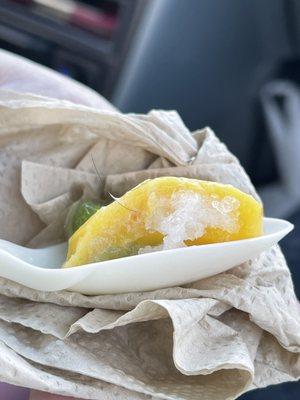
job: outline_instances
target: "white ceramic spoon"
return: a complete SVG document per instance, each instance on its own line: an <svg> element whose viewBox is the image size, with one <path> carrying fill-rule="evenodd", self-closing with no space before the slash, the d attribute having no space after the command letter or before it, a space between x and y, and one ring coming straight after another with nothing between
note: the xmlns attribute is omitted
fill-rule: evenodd
<svg viewBox="0 0 300 400"><path fill-rule="evenodd" d="M86 294L108 294L139 291L145 291L184 284L214 275L223 272L256 256L278 242L293 229L293 225L286 221L278 219L264 218L264 235L260 237L230 242L202 245L150 253L96 263L73 268L64 269L60 268L65 259L67 243L40 249L31 249L19 246L7 241L0 240L0 276L19 283L30 288L45 291L55 291L65 289Z"/></svg>

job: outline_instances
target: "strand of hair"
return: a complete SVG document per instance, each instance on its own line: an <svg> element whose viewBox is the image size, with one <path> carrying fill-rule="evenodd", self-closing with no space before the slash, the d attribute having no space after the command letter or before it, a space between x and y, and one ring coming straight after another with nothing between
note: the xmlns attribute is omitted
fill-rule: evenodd
<svg viewBox="0 0 300 400"><path fill-rule="evenodd" d="M94 168L101 184L103 184L104 177L101 176L97 167L94 160L92 153L91 152L91 157L93 165ZM117 197L114 196L108 191L109 196L121 206L128 210L132 212L138 212L137 210L133 210L129 208L120 202Z"/></svg>

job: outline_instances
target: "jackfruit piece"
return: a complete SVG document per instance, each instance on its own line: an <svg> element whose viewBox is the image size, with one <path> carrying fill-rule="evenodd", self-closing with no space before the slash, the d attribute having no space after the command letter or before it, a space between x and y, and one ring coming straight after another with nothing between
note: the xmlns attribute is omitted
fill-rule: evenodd
<svg viewBox="0 0 300 400"><path fill-rule="evenodd" d="M67 259L63 267L71 267L133 255L145 252L189 246L237 240L260 236L263 231L263 206L251 196L231 186L218 183L185 178L171 177L161 177L159 178L146 180L109 205L102 207L93 215L73 234L69 240Z"/></svg>

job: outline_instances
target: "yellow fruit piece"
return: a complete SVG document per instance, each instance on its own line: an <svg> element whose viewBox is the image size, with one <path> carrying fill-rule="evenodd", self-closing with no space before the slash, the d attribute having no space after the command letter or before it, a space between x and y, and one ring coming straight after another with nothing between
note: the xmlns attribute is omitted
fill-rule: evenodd
<svg viewBox="0 0 300 400"><path fill-rule="evenodd" d="M161 177L143 182L109 205L100 209L75 232L70 239L67 257L64 267L70 267L132 255L151 250L151 247L163 249L244 239L258 236L262 234L262 222L263 212L262 205L251 196L246 194L230 185L192 179L172 177Z"/></svg>

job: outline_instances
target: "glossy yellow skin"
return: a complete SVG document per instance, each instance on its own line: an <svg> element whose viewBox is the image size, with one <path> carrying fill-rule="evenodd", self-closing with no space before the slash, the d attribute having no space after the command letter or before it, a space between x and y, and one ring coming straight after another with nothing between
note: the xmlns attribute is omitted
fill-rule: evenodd
<svg viewBox="0 0 300 400"><path fill-rule="evenodd" d="M137 254L140 247L160 245L164 236L158 232L149 232L145 227L145 218L153 213L155 205L148 201L149 195L153 193L157 196L163 196L169 198L175 191L190 191L207 196L213 196L219 200L229 195L238 200L239 207L232 212L238 221L237 229L231 233L219 228L207 227L202 237L192 241L185 241L186 245L197 245L243 239L260 236L262 232L263 210L261 204L251 196L246 194L230 185L226 185L218 183L185 178L169 177L163 177L147 180L129 191L123 196L109 205L100 209L70 237L67 259L63 267L70 267Z"/></svg>

